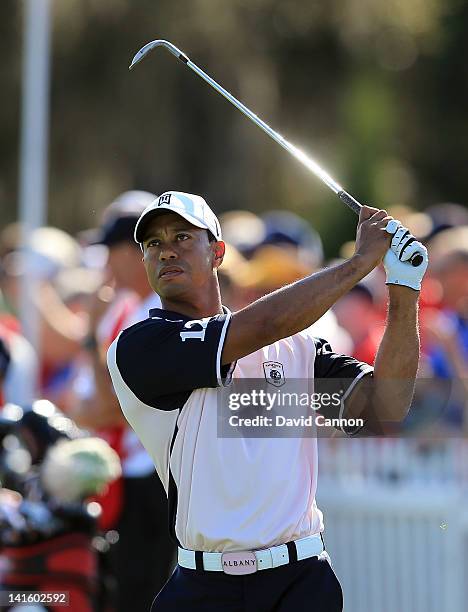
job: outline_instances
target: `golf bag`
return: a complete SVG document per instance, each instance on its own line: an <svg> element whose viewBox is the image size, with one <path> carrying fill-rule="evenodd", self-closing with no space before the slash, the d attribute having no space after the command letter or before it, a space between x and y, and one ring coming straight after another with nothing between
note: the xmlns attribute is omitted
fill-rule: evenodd
<svg viewBox="0 0 468 612"><path fill-rule="evenodd" d="M86 502L87 495L97 492L88 483L83 487L83 473L97 466L81 466L78 472L75 464L83 460L86 450L66 454L72 440L79 444L87 444L92 440L88 438L79 439L80 433L72 422L61 414L48 402L38 402L27 412L18 407L9 407L0 420L0 480L3 486L0 492L0 591L7 591L9 600L3 603L8 611L20 610L27 604L29 610L60 612L64 609L63 598L67 603L66 608L71 612L112 612L106 604L108 599L104 573L100 572L101 553L110 546L104 534L98 534L99 505ZM30 592L29 601L24 592Z"/></svg>

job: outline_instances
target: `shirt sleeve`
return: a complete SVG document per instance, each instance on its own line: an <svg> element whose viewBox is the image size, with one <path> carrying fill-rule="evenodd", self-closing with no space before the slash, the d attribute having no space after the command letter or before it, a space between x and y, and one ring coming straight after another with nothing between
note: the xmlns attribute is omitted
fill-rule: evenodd
<svg viewBox="0 0 468 612"><path fill-rule="evenodd" d="M342 397L339 413L333 417L343 418L345 412L346 400L349 398L357 384L364 376L372 375L374 369L369 364L360 361L350 356L334 353L329 343L325 340L321 338L314 338L316 352L314 366L314 377L318 391L332 387L334 391L339 391ZM351 428L341 428L343 432L349 435L354 435L363 428L360 427L351 430ZM326 379L333 379L332 384Z"/></svg>
<svg viewBox="0 0 468 612"><path fill-rule="evenodd" d="M221 367L221 355L231 314L229 313L198 320L187 321L183 320L175 321L157 317L148 319L124 330L114 342L115 358L112 366L117 369L124 382L141 401L150 406L159 406L164 405L171 409L171 399L199 388L215 387L229 383L233 367ZM160 402L165 397L167 401Z"/></svg>

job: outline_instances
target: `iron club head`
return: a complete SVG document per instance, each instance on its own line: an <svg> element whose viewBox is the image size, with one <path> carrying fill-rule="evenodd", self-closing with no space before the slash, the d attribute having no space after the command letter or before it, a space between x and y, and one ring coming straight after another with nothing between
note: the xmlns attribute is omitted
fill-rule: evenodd
<svg viewBox="0 0 468 612"><path fill-rule="evenodd" d="M164 47L179 59L188 64L189 59L183 52L174 45L168 41L159 39L150 42L145 45L135 54L129 67L129 71L138 63L143 60L145 56L155 48L160 46Z"/></svg>

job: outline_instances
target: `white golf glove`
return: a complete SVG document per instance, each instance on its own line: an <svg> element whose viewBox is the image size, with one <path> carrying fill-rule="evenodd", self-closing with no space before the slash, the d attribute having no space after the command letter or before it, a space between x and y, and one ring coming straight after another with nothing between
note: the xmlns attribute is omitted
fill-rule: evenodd
<svg viewBox="0 0 468 612"><path fill-rule="evenodd" d="M427 249L411 235L408 229L403 226L396 220L392 220L387 223L386 231L393 235L390 249L387 252L383 261L386 274L386 284L393 284L406 286L418 291L421 289L421 283L428 266L428 260ZM413 266L409 260L416 252L421 254L423 258L422 263L418 266Z"/></svg>

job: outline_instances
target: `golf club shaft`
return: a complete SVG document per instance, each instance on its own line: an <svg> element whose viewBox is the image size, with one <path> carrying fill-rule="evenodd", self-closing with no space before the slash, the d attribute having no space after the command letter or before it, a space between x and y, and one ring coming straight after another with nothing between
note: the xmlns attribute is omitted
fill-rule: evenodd
<svg viewBox="0 0 468 612"><path fill-rule="evenodd" d="M313 160L274 130L236 98L199 67L195 64L183 53L176 47L167 41L158 40L149 43L142 48L135 56L130 67L130 70L137 63L142 60L145 55L157 46L163 46L184 63L194 72L219 93L286 150L291 154L310 170L328 186L336 195L344 194L343 201L358 214L362 205L349 194Z"/></svg>
<svg viewBox="0 0 468 612"><path fill-rule="evenodd" d="M169 41L161 40L154 40L141 48L134 57L129 68L131 69L147 55L153 49L160 46L164 47L187 66L246 116L319 178L324 183L350 208L358 215L363 206L312 159L274 130L236 98L194 63L179 49ZM416 254L410 259L413 266L419 265L423 259L421 255Z"/></svg>

